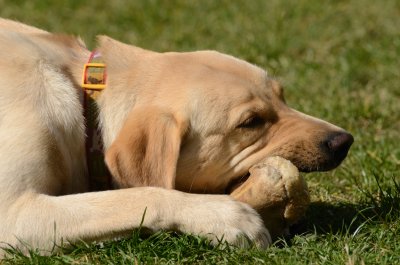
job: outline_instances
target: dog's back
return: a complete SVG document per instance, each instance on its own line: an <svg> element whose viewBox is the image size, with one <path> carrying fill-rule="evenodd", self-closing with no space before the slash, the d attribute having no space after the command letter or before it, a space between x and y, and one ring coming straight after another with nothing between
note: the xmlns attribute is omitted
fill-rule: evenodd
<svg viewBox="0 0 400 265"><path fill-rule="evenodd" d="M0 28L9 30L10 31L14 31L23 33L28 34L41 33L45 33L49 34L49 33L43 30L24 24L20 23L16 21L8 20L9 19L0 18Z"/></svg>

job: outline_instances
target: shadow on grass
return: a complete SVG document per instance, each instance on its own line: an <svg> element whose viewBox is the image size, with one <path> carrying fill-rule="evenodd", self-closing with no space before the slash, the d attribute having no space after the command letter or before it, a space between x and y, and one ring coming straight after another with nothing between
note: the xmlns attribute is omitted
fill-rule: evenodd
<svg viewBox="0 0 400 265"><path fill-rule="evenodd" d="M396 222L400 216L400 186L393 178L393 185L385 189L382 188L377 180L379 190L374 194L366 192L364 200L357 203L346 203L342 202L333 204L324 202L315 202L311 203L304 219L297 224L293 225L290 230L291 235L309 233L326 234L330 233L337 234L346 234L355 232L362 224L378 224Z"/></svg>
<svg viewBox="0 0 400 265"><path fill-rule="evenodd" d="M340 233L347 232L353 226L355 231L357 226L354 222L362 223L358 215L360 207L359 205L347 203L345 204L332 204L324 202L314 202L310 204L305 217L300 221L292 226L290 229L290 235L297 235L311 232L312 233L322 234L331 233Z"/></svg>

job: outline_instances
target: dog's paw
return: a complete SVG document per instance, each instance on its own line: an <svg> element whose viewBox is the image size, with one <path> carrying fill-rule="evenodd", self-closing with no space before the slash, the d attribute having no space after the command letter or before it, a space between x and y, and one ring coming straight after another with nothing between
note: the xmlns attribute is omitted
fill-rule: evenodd
<svg viewBox="0 0 400 265"><path fill-rule="evenodd" d="M231 244L242 247L248 247L254 245L260 248L267 248L272 242L269 232L264 225L262 220L258 213L246 204L236 201L229 196L223 195L189 195L183 204L179 212L179 215L175 216L176 224L179 224L179 230L186 233L204 236L211 239L212 243L216 244L221 241L226 241Z"/></svg>

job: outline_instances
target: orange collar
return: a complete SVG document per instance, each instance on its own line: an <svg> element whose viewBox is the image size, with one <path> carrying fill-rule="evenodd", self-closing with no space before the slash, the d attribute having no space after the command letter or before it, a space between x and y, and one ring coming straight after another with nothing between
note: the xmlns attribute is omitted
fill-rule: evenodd
<svg viewBox="0 0 400 265"><path fill-rule="evenodd" d="M104 161L104 153L101 134L101 131L98 125L98 109L96 101L102 91L106 86L106 65L103 63L100 52L93 51L90 56L88 62L84 65L81 85L84 91L83 106L86 125L86 156L90 185L90 190L94 191L110 189L111 185L111 180L110 175Z"/></svg>
<svg viewBox="0 0 400 265"><path fill-rule="evenodd" d="M82 77L82 81L81 85L84 90L88 96L95 100L97 99L102 90L104 90L106 86L106 80L107 76L106 71L106 66L102 59L101 54L97 51L92 51L89 58L88 62L84 65Z"/></svg>

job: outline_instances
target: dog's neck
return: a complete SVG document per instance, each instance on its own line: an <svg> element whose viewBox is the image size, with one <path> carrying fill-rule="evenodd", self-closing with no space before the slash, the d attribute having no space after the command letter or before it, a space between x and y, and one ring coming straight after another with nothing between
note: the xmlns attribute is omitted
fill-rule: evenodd
<svg viewBox="0 0 400 265"><path fill-rule="evenodd" d="M97 99L106 86L106 67L99 52L93 51L90 55L88 62L83 66L82 81L81 86L84 92L83 99L83 106L86 125L86 141L85 145L86 149L86 157L91 190L105 190L111 188L111 178L107 168L104 162L104 156L103 143L100 129L98 125L98 106L96 102Z"/></svg>

